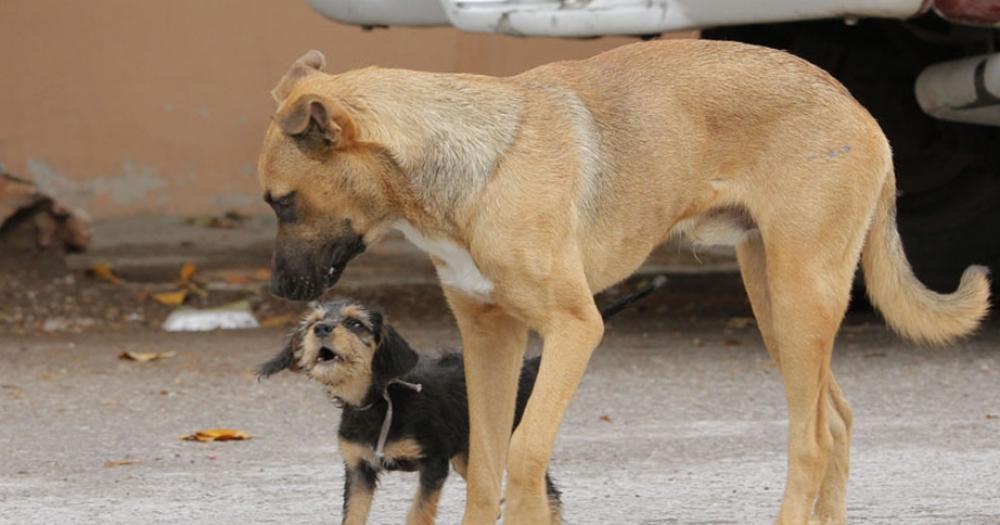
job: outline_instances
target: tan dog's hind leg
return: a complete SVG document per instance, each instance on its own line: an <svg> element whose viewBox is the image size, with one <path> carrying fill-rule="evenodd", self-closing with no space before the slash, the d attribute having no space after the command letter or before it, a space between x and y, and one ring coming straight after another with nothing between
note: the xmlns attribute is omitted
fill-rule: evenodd
<svg viewBox="0 0 1000 525"><path fill-rule="evenodd" d="M493 305L484 305L459 293L445 289L445 293L456 318L462 338L469 407L470 427L468 469L464 476L467 481L467 501L462 523L468 525L493 524L499 513L501 485L514 416L518 379L527 342L527 326Z"/></svg>
<svg viewBox="0 0 1000 525"><path fill-rule="evenodd" d="M824 298L820 279L796 268L788 268L771 273L779 275L771 281L773 324L780 362L780 369L784 379L789 417L788 440L788 471L784 496L777 523L784 525L804 525L810 515L833 447L833 438L829 428L830 405L825 398L831 381L830 358L833 340L842 313L836 304ZM774 267L772 257L768 262Z"/></svg>
<svg viewBox="0 0 1000 525"><path fill-rule="evenodd" d="M765 241L767 279L770 296L771 327L785 386L789 416L788 443L788 474L784 497L777 523L785 525L804 525L812 513L818 496L823 498L817 509L823 512L828 523L843 523L844 509L843 493L846 487L849 446L850 412L836 384L831 368L831 356L834 338L841 322L849 299L850 288L863 233L863 225L858 225L857 234L845 246L831 241L822 246L776 235Z"/></svg>
<svg viewBox="0 0 1000 525"><path fill-rule="evenodd" d="M832 335L829 344L816 343L803 358L795 356L788 372L800 374L802 368L815 367L823 371L805 377L825 377L826 384L818 387L823 406L817 413L809 416L815 424L806 424L816 430L806 432L817 437L811 445L815 451L829 450L825 465L814 465L814 469L825 470L817 497L810 488L808 494L794 497L808 502L806 509L816 499L814 523L829 525L846 523L846 505L845 496L849 465L850 434L852 417L850 408L829 368L829 355L832 344ZM786 334L778 334L783 330L795 330L806 334L805 324L796 329L788 324L793 321L782 314L782 325L776 326L771 302L771 295L763 242L757 234L736 248L741 272L760 332L770 354L781 369L781 351L778 346L777 338L792 339ZM789 428L790 454L794 454L792 442L803 442L802 431L794 435ZM806 297L814 297L816 292L805 292ZM807 481L808 485L816 485L815 479ZM825 444L827 431L831 442ZM826 430L821 427L821 421L825 421ZM817 366L815 359L822 360ZM841 311L838 305L834 311ZM790 401L793 393L789 390ZM793 520L788 523L800 523ZM790 471L792 462L790 455Z"/></svg>
<svg viewBox="0 0 1000 525"><path fill-rule="evenodd" d="M746 241L736 246L736 251L742 279L749 298L758 329L761 334L765 346L775 363L781 367L776 343L774 341L774 330L772 323L771 303L767 277L764 247L759 234L753 233Z"/></svg>
<svg viewBox="0 0 1000 525"><path fill-rule="evenodd" d="M814 512L814 523L821 525L842 525L847 523L846 508L846 490L849 472L852 412L835 379L831 373L826 399L830 416L828 423L833 439L833 448L827 467L826 474L822 483Z"/></svg>
<svg viewBox="0 0 1000 525"><path fill-rule="evenodd" d="M545 317L534 317L546 321L538 330L544 341L540 370L521 422L511 440L508 479L507 499L504 521L505 525L538 525L558 519L549 504L546 492L545 473L560 424L587 366L590 356L603 337L603 323L582 274L577 281L561 282L552 295L557 298Z"/></svg>

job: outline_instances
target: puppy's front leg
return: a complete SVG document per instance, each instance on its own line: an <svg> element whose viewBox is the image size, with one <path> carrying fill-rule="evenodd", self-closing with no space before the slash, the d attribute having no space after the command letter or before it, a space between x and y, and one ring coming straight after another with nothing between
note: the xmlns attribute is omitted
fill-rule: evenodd
<svg viewBox="0 0 1000 525"><path fill-rule="evenodd" d="M501 484L513 422L518 380L527 340L527 326L497 306L484 304L446 288L445 293L453 311L461 333L468 395L470 431L467 478L467 501L462 523L466 525L494 524L499 513Z"/></svg>
<svg viewBox="0 0 1000 525"><path fill-rule="evenodd" d="M407 517L407 525L434 525L440 493L449 471L449 464L447 460L438 461L434 460L429 460L423 463L420 470L420 483L416 498L413 503Z"/></svg>
<svg viewBox="0 0 1000 525"><path fill-rule="evenodd" d="M345 481L343 514L342 525L362 525L366 523L373 499L374 490L377 482L377 473L366 463L362 461L345 462Z"/></svg>

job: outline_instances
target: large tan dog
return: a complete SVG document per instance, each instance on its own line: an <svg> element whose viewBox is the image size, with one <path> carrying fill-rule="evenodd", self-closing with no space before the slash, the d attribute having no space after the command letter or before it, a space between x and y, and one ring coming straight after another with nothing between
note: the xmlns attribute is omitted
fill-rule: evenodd
<svg viewBox="0 0 1000 525"><path fill-rule="evenodd" d="M840 84L818 68L782 52L734 43L690 40L634 44L583 61L549 64L509 78L369 68L335 75L323 74L323 55L312 51L297 61L273 93L279 105L266 137L259 166L263 188L280 221L273 263L273 292L294 299L312 299L331 287L350 258L396 228L432 256L461 332L465 350L471 425L466 524L490 524L497 518L504 467L509 475L504 523L534 525L548 521L544 475L560 422L604 329L591 295L633 273L654 247L673 235L686 235L699 244L735 244L743 277L765 344L784 377L789 413L787 482L777 524L844 523L852 414L831 372L831 348L848 302L854 272L860 257L871 298L894 329L917 342L945 343L973 331L989 307L987 269L970 266L954 294L934 294L916 280L904 256L894 221L895 182L889 146L877 123ZM529 329L544 338L542 367L521 426L509 440L518 375Z"/></svg>

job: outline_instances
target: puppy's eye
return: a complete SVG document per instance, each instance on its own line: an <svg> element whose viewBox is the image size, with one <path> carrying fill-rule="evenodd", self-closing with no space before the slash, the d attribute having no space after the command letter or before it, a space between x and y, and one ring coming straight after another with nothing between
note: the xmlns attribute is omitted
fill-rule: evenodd
<svg viewBox="0 0 1000 525"><path fill-rule="evenodd" d="M356 319L348 319L344 321L344 325L348 328L353 331L367 331L367 327L363 323Z"/></svg>

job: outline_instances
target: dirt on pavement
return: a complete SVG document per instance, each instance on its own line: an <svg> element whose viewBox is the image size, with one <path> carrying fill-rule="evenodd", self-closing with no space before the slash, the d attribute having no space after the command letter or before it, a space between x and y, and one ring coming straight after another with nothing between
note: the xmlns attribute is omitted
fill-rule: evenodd
<svg viewBox="0 0 1000 525"><path fill-rule="evenodd" d="M178 290L179 273L186 264L196 269L192 280L197 290L186 297L183 305L198 308L218 307L237 301L248 301L259 321L282 321L299 312L303 306L278 299L268 294L268 264L276 227L271 216L244 217L233 213L188 219L154 216L104 220L94 224L93 242L85 253L63 254L48 250L30 258L20 257L0 264L0 333L20 334L138 331L157 329L176 306L160 304L154 296ZM449 316L429 259L400 237L391 237L368 250L349 265L333 295L345 295L384 306L397 305L409 315L437 319ZM735 265L731 256L709 252L697 253L671 246L658 251L636 277L606 293L609 298L645 283L653 275L665 273L732 274Z"/></svg>

